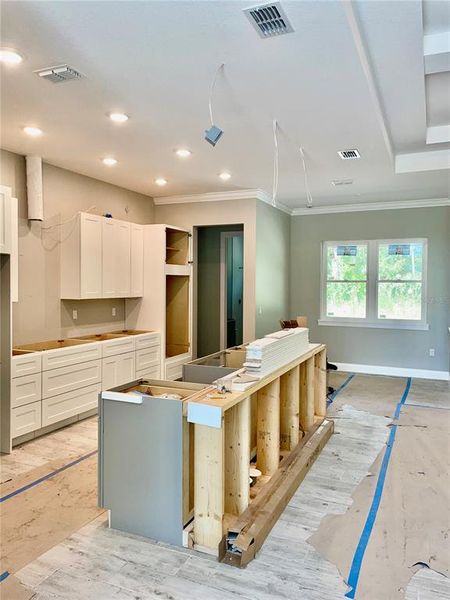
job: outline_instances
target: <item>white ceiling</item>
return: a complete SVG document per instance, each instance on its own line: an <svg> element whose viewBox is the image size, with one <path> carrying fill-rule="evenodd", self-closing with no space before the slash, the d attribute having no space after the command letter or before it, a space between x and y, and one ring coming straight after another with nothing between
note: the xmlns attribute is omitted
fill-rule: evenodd
<svg viewBox="0 0 450 600"><path fill-rule="evenodd" d="M272 118L279 120L280 173L278 199L289 207L302 207L306 199L298 146L304 147L315 206L446 197L449 189L448 169L420 171L420 160L412 172L395 174L395 155L450 149L450 143L425 144L427 125L441 123L447 102L447 86L436 84L429 104L440 116L427 123L427 99L423 59L423 33L439 33L450 28L444 2L396 1L358 0L355 4L360 32L368 54L370 73L365 72L342 1L281 1L296 32L274 39L261 40L241 11L254 3L224 0L157 1L77 1L2 1L2 46L17 48L26 60L16 68L2 66L2 147L15 152L41 154L47 162L153 196L187 194L256 188L271 192L273 160ZM217 83L214 107L216 123L226 132L214 150L203 139L203 131L208 125L208 91L216 69L224 61L225 68ZM39 79L32 70L67 63L86 75L85 79L56 85ZM341 161L337 150L357 147L363 156L357 161ZM115 125L104 115L115 109L131 115L127 124ZM40 138L28 139L21 130L26 125L40 126L45 134ZM194 151L191 159L180 161L172 151L183 145ZM113 155L120 162L112 169L101 164L101 157ZM354 179L354 185L335 188L330 184L333 179ZM230 170L233 178L224 184L216 175L222 170ZM170 182L163 190L152 182L160 175ZM378 90L381 112L377 108L374 89Z"/></svg>

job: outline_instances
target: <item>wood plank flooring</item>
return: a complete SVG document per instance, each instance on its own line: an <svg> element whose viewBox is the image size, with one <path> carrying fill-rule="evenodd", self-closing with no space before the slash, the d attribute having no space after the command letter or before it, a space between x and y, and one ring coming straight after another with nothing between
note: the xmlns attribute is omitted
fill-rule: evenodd
<svg viewBox="0 0 450 600"><path fill-rule="evenodd" d="M351 497L357 487L366 477L373 463L384 447L388 436L393 406L384 399L386 389L395 397L405 384L404 379L361 376L357 375L333 402L330 412L335 420L336 432L315 463L270 534L257 558L245 569L241 570L218 563L212 558L108 529L105 517L101 516L80 529L17 572L17 579L32 590L34 600L126 600L130 599L199 600L320 600L343 599L348 588L335 565L325 559L308 541L328 515L345 514L352 501ZM431 570L421 569L411 580L405 592L405 600L450 600L450 584L448 579ZM447 388L439 382L413 381L410 397L411 402L439 405L443 413L449 405ZM48 451L41 448L35 458L28 446L21 455L29 465L22 467L25 471ZM7 464L13 481L16 473L21 473L20 460L13 455ZM339 372L330 383L336 387L346 378ZM83 444L75 435L74 444Z"/></svg>

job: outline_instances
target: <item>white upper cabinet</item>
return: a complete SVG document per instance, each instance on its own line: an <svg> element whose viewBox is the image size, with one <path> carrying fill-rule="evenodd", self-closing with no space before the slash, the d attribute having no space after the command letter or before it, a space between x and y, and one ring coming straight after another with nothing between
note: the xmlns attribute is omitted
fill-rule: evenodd
<svg viewBox="0 0 450 600"><path fill-rule="evenodd" d="M74 223L69 223L62 232L61 253L61 299L120 298L135 296L142 296L143 262L142 226L122 221L81 212Z"/></svg>
<svg viewBox="0 0 450 600"><path fill-rule="evenodd" d="M121 297L130 297L131 273L131 267L130 226L129 222L116 221L116 296Z"/></svg>
<svg viewBox="0 0 450 600"><path fill-rule="evenodd" d="M103 297L110 298L117 297L116 292L116 271L117 267L116 262L116 246L117 242L116 237L116 224L114 220L105 218L103 221L102 235L103 261Z"/></svg>
<svg viewBox="0 0 450 600"><path fill-rule="evenodd" d="M80 296L83 298L97 298L102 296L102 222L103 218L98 216L82 213L80 220L80 257L81 261L80 276Z"/></svg>
<svg viewBox="0 0 450 600"><path fill-rule="evenodd" d="M11 232L11 188L4 186L0 186L0 254L11 254L11 247L12 243Z"/></svg>
<svg viewBox="0 0 450 600"><path fill-rule="evenodd" d="M139 297L143 296L143 262L144 240L144 230L143 225L133 224L132 222L131 227L131 284L130 297Z"/></svg>

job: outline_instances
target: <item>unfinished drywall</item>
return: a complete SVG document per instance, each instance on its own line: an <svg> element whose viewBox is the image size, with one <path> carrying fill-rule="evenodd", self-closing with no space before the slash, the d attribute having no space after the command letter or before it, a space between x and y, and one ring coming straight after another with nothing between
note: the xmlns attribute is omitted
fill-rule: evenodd
<svg viewBox="0 0 450 600"><path fill-rule="evenodd" d="M450 208L446 207L423 208L301 216L291 217L291 263L290 268L291 290L291 315L307 315L310 332L310 339L327 344L329 355L333 361L346 363L449 371L448 327L450 292L450 226ZM329 240L358 240L421 237L428 239L428 277L427 302L429 330L422 331L333 326L319 326L317 322L320 314L320 276L321 242ZM429 348L435 349L435 357L430 357Z"/></svg>
<svg viewBox="0 0 450 600"><path fill-rule="evenodd" d="M255 199L236 200L159 205L155 205L155 222L170 224L191 229L196 226L215 225L242 224L244 232L244 297L243 301L244 311L243 336L245 341L253 340L255 336L255 276L256 254L256 206L259 202ZM193 335L193 344L196 349L196 340ZM194 324L194 334L196 329Z"/></svg>
<svg viewBox="0 0 450 600"><path fill-rule="evenodd" d="M263 202L258 202L256 216L256 337L260 337L280 328L280 319L290 318L289 309L289 275L290 233L290 216L283 212Z"/></svg>
<svg viewBox="0 0 450 600"><path fill-rule="evenodd" d="M13 305L13 337L16 344L63 337L120 327L124 324L125 318L124 300L59 301L60 253L58 241L58 228L46 230L41 228L67 218L94 205L96 214L112 213L113 217L137 223L151 223L153 219L153 200L149 197L44 163L43 168L44 223L28 223L27 216L25 157L2 150L0 156L0 184L11 187L13 196L18 197L19 207L19 302ZM74 321L71 313L75 307L78 312L78 319ZM112 317L112 307L116 307L116 317Z"/></svg>

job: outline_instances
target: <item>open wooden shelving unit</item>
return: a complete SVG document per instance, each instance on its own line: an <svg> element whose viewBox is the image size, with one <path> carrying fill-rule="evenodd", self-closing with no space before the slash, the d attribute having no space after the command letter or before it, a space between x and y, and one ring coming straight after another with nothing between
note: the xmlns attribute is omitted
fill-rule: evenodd
<svg viewBox="0 0 450 600"><path fill-rule="evenodd" d="M142 301L127 300L127 327L157 330L161 333L162 350L161 355L161 377L170 380L179 379L182 375L182 365L192 359L191 343L192 333L192 282L191 249L191 235L189 231L170 225L162 224L144 225L144 288Z"/></svg>

